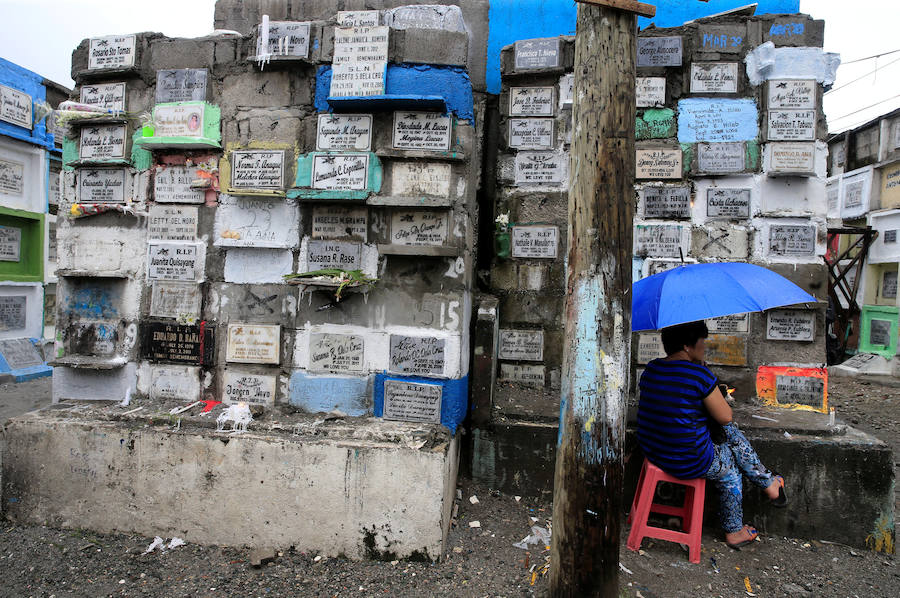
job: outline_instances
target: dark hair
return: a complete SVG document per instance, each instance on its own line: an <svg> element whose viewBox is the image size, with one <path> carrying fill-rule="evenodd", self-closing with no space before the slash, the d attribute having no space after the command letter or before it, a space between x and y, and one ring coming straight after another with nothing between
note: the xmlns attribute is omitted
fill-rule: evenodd
<svg viewBox="0 0 900 598"><path fill-rule="evenodd" d="M661 330L661 335L663 346L667 355L671 355L680 351L686 346L694 346L700 338L707 338L709 333L705 322L701 320L668 327Z"/></svg>

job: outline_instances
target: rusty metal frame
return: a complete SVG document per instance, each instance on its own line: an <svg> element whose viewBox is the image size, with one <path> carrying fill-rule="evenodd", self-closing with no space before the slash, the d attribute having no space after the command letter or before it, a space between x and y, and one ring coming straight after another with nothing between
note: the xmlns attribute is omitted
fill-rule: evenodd
<svg viewBox="0 0 900 598"><path fill-rule="evenodd" d="M828 229L828 246L830 247L834 238L843 235L858 235L857 239L842 252L831 260L826 255L824 260L828 268L829 283L828 293L835 316L834 329L839 338L842 352L846 351L847 345L851 330L852 319L860 314L861 310L856 298L858 293L864 265L871 245L878 236L878 231L868 227L841 227ZM848 283L847 276L855 267L856 273L852 286ZM840 263L854 253L848 265L842 267ZM845 309L839 299L838 291L842 295L848 305Z"/></svg>

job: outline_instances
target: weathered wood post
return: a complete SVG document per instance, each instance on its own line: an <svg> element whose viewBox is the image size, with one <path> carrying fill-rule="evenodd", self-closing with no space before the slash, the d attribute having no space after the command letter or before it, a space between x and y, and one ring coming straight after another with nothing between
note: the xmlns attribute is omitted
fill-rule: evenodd
<svg viewBox="0 0 900 598"><path fill-rule="evenodd" d="M624 420L630 361L630 333L632 230L635 164L635 63L637 26L635 13L653 17L656 8L629 0L579 0L575 47L573 125L569 190L567 299L560 422L554 488L551 575L551 596L617 596L620 523L622 515Z"/></svg>

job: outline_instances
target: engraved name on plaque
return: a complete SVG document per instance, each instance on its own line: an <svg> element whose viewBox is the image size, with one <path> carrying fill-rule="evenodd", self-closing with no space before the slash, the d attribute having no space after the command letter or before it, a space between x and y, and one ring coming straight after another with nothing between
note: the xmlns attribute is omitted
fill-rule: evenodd
<svg viewBox="0 0 900 598"><path fill-rule="evenodd" d="M809 311L784 309L782 310L771 310L767 312L767 320L766 339L771 340L786 340L812 342L815 338L815 312Z"/></svg>
<svg viewBox="0 0 900 598"><path fill-rule="evenodd" d="M512 256L518 258L556 258L558 253L558 226L512 226Z"/></svg>
<svg viewBox="0 0 900 598"><path fill-rule="evenodd" d="M636 66L641 67L658 67L681 66L682 62L682 39L679 35L674 37L638 37L637 42L637 59Z"/></svg>
<svg viewBox="0 0 900 598"><path fill-rule="evenodd" d="M415 375L443 375L445 362L445 339L430 337L416 337L391 334L390 339L390 372Z"/></svg>
<svg viewBox="0 0 900 598"><path fill-rule="evenodd" d="M745 147L743 142L724 142L722 143L697 143L697 152L698 170L704 173L714 174L733 173L742 172L745 168Z"/></svg>
<svg viewBox="0 0 900 598"><path fill-rule="evenodd" d="M542 361L544 344L543 330L527 330L501 329L499 333L499 344L498 355L499 359L519 361Z"/></svg>
<svg viewBox="0 0 900 598"><path fill-rule="evenodd" d="M691 63L690 93L737 93L738 63L714 63Z"/></svg>
<svg viewBox="0 0 900 598"><path fill-rule="evenodd" d="M315 372L332 373L359 373L364 371L364 337L360 335L325 333L312 333L309 339L309 370Z"/></svg>
<svg viewBox="0 0 900 598"><path fill-rule="evenodd" d="M284 168L285 152L280 150L240 150L232 152L231 157L232 162L231 187L235 189L260 189L265 190L282 189L284 185Z"/></svg>
<svg viewBox="0 0 900 598"><path fill-rule="evenodd" d="M768 139L778 141L799 141L816 140L816 110L769 110L768 115Z"/></svg>
<svg viewBox="0 0 900 598"><path fill-rule="evenodd" d="M117 83L106 83L86 84L81 88L80 95L80 103L91 106L116 111L125 111L125 97L126 85L123 81Z"/></svg>
<svg viewBox="0 0 900 598"><path fill-rule="evenodd" d="M508 147L518 149L549 149L553 148L554 132L554 120L547 118L511 118L508 122Z"/></svg>
<svg viewBox="0 0 900 598"><path fill-rule="evenodd" d="M452 121L450 117L439 113L427 112L394 112L392 147L396 149L414 149L434 151L446 151L450 150Z"/></svg>
<svg viewBox="0 0 900 598"><path fill-rule="evenodd" d="M390 239L393 244L417 246L441 246L446 242L448 234L448 214L443 212L424 210L405 210L392 213L391 222Z"/></svg>
<svg viewBox="0 0 900 598"><path fill-rule="evenodd" d="M384 399L383 418L388 420L430 423L440 423L440 415L443 389L441 385L397 380L386 380L384 384Z"/></svg>
<svg viewBox="0 0 900 598"><path fill-rule="evenodd" d="M79 157L84 160L101 159L125 159L127 125L90 125L82 128L81 133L79 151Z"/></svg>
<svg viewBox="0 0 900 598"><path fill-rule="evenodd" d="M509 116L552 116L554 113L554 87L512 87L509 91Z"/></svg>
<svg viewBox="0 0 900 598"><path fill-rule="evenodd" d="M367 151L371 149L372 127L372 115L356 114L340 114L331 113L318 115L318 120L316 144L316 149L320 151L340 150Z"/></svg>
<svg viewBox="0 0 900 598"><path fill-rule="evenodd" d="M369 154L334 154L332 155L318 155L314 156L312 168L312 185L313 189L332 190L362 190L366 188L368 178Z"/></svg>
<svg viewBox="0 0 900 598"><path fill-rule="evenodd" d="M198 167L193 167L172 165L155 169L154 178L154 200L159 203L177 203L202 204L205 200L205 192L201 189L193 189L191 185L193 181L200 179Z"/></svg>
<svg viewBox="0 0 900 598"><path fill-rule="evenodd" d="M751 190L738 188L709 188L707 191L707 216L711 218L736 219L742 219L749 218L750 214L750 204Z"/></svg>
<svg viewBox="0 0 900 598"><path fill-rule="evenodd" d="M546 38L542 39L519 40L514 43L514 54L515 70L533 70L560 67L560 38Z"/></svg>
<svg viewBox="0 0 900 598"><path fill-rule="evenodd" d="M78 202L83 203L125 203L125 194L124 190L126 175L125 169L99 169L87 168L77 170L78 188Z"/></svg>
<svg viewBox="0 0 900 598"><path fill-rule="evenodd" d="M168 69L157 71L156 103L202 101L206 101L207 93L207 81L208 71L204 69Z"/></svg>
<svg viewBox="0 0 900 598"><path fill-rule="evenodd" d="M88 69L106 69L132 67L135 63L135 51L136 35L126 35L124 36L109 36L89 39Z"/></svg>

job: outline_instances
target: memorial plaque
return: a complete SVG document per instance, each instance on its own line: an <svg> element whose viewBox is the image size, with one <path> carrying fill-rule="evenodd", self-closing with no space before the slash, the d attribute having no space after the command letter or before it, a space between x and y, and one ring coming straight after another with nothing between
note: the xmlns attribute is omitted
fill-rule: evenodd
<svg viewBox="0 0 900 598"><path fill-rule="evenodd" d="M391 193L396 196L416 196L425 195L448 198L450 194L451 172L451 165L447 163L394 162L391 167Z"/></svg>
<svg viewBox="0 0 900 598"><path fill-rule="evenodd" d="M333 206L314 206L312 210L312 238L351 238L365 242L367 238L368 218L368 211L366 207L354 208L345 208Z"/></svg>
<svg viewBox="0 0 900 598"><path fill-rule="evenodd" d="M58 206L62 200L62 191L60 179L61 171L61 166L54 162L51 162L49 170L49 193L48 202L50 206ZM0 165L0 170L2 170L2 165Z"/></svg>
<svg viewBox="0 0 900 598"><path fill-rule="evenodd" d="M574 73L568 73L560 76L559 87L559 102L560 108L570 107L573 105L574 91Z"/></svg>
<svg viewBox="0 0 900 598"><path fill-rule="evenodd" d="M811 257L815 255L816 245L817 229L815 225L783 225L769 224L769 255Z"/></svg>
<svg viewBox="0 0 900 598"><path fill-rule="evenodd" d="M24 164L19 162L12 161L4 159L0 159L0 193L11 195L23 195L24 191Z"/></svg>
<svg viewBox="0 0 900 598"><path fill-rule="evenodd" d="M219 194L219 207L216 210L214 233L214 244L218 246L247 247L292 248L298 245L300 236L299 231L300 217L298 204L292 200L274 200L231 196L224 194Z"/></svg>
<svg viewBox="0 0 900 598"><path fill-rule="evenodd" d="M640 191L644 218L690 218L691 212L691 187L649 186L643 186Z"/></svg>
<svg viewBox="0 0 900 598"><path fill-rule="evenodd" d="M334 29L334 49L330 97L359 97L383 95L385 91L385 81L388 53L388 45L389 27L383 26L346 28L338 27Z"/></svg>
<svg viewBox="0 0 900 598"><path fill-rule="evenodd" d="M681 143L710 142L733 142L753 140L759 138L758 111L756 103L750 98L734 99L690 98L678 101L678 139Z"/></svg>
<svg viewBox="0 0 900 598"><path fill-rule="evenodd" d="M827 212L830 218L831 216L837 217L840 207L840 178L838 175L827 180L825 187L825 191L827 204Z"/></svg>
<svg viewBox="0 0 900 598"><path fill-rule="evenodd" d="M21 127L29 129L33 129L33 101L31 96L21 91L4 85L0 85L0 120L2 120Z"/></svg>
<svg viewBox="0 0 900 598"><path fill-rule="evenodd" d="M336 17L336 24L340 27L373 27L379 25L379 10L360 10L358 11L338 11Z"/></svg>
<svg viewBox="0 0 900 598"><path fill-rule="evenodd" d="M391 334L390 339L390 371L396 373L427 376L432 375L442 375L445 367L445 339L430 337L416 337Z"/></svg>
<svg viewBox="0 0 900 598"><path fill-rule="evenodd" d="M229 369L224 372L223 381L222 402L231 406L238 403L245 403L257 405L270 406L274 405L277 382L277 375L265 375L237 372Z"/></svg>
<svg viewBox="0 0 900 598"><path fill-rule="evenodd" d="M640 257L650 257L679 258L684 251L684 233L685 227L681 225L662 224L642 225L634 226L634 255Z"/></svg>
<svg viewBox="0 0 900 598"><path fill-rule="evenodd" d="M519 149L551 149L554 144L554 120L546 118L511 118L508 122L508 147Z"/></svg>
<svg viewBox="0 0 900 598"><path fill-rule="evenodd" d="M768 80L767 108L772 109L816 110L818 83L814 80Z"/></svg>
<svg viewBox="0 0 900 598"><path fill-rule="evenodd" d="M89 48L88 69L99 69L122 68L134 66L135 62L135 49L136 35L126 35L124 36L109 36L89 39Z"/></svg>
<svg viewBox="0 0 900 598"><path fill-rule="evenodd" d="M727 62L723 63L691 63L691 76L690 93L737 93L738 63Z"/></svg>
<svg viewBox="0 0 900 598"><path fill-rule="evenodd" d="M265 190L282 189L284 185L284 170L285 152L281 150L238 150L231 153L232 167L230 186L235 189L260 189Z"/></svg>
<svg viewBox="0 0 900 598"><path fill-rule="evenodd" d="M896 163L881 169L881 204L882 208L897 207L900 203L900 163ZM1 171L3 166L0 166Z"/></svg>
<svg viewBox="0 0 900 598"><path fill-rule="evenodd" d="M198 207L152 205L149 209L147 225L149 239L180 241L196 241L199 212ZM217 216L221 207L217 211Z"/></svg>
<svg viewBox="0 0 900 598"><path fill-rule="evenodd" d="M698 170L704 173L715 174L742 172L745 168L745 147L743 142L730 142L726 143L697 143L697 150Z"/></svg>
<svg viewBox="0 0 900 598"><path fill-rule="evenodd" d="M127 129L126 125L94 125L82 127L81 131L79 157L84 160L99 159L125 159Z"/></svg>
<svg viewBox="0 0 900 598"><path fill-rule="evenodd" d="M24 329L26 326L26 316L27 296L21 295L14 295L12 296L0 296L0 331L4 332Z"/></svg>
<svg viewBox="0 0 900 598"><path fill-rule="evenodd" d="M750 319L749 314L744 314L723 316L706 320L706 322L709 332L714 333L747 333L749 330L749 323Z"/></svg>
<svg viewBox="0 0 900 598"><path fill-rule="evenodd" d="M891 320L873 319L870 322L870 330L869 341L871 345L875 345L887 347L891 346Z"/></svg>
<svg viewBox="0 0 900 598"><path fill-rule="evenodd" d="M514 165L514 181L516 185L547 184L559 185L566 181L569 157L568 153L542 152L533 152L521 151L516 153Z"/></svg>
<svg viewBox="0 0 900 598"><path fill-rule="evenodd" d="M166 400L195 401L200 399L200 378L199 371L196 367L188 366L150 366L151 382L149 395L152 400Z"/></svg>
<svg viewBox="0 0 900 598"><path fill-rule="evenodd" d="M451 134L452 122L450 117L436 112L394 112L392 147L396 149L415 149L437 151L449 151L451 142Z"/></svg>
<svg viewBox="0 0 900 598"><path fill-rule="evenodd" d="M881 295L883 298L896 299L897 295L898 277L898 271L885 271L882 278Z"/></svg>
<svg viewBox="0 0 900 598"><path fill-rule="evenodd" d="M816 152L814 143L772 143L767 146L770 153L770 169L776 173L791 174L809 174L815 172L815 156Z"/></svg>
<svg viewBox="0 0 900 598"><path fill-rule="evenodd" d="M116 83L107 83L87 84L83 85L80 91L80 103L99 108L116 111L125 111L126 82L118 82Z"/></svg>
<svg viewBox="0 0 900 598"><path fill-rule="evenodd" d="M896 149L900 148L900 121L895 120L891 126L890 144L892 147L892 149Z"/></svg>
<svg viewBox="0 0 900 598"><path fill-rule="evenodd" d="M261 25L258 31L256 53L258 57L267 55L306 58L309 56L310 38L310 22L284 21L269 21L267 34L263 31Z"/></svg>
<svg viewBox="0 0 900 598"><path fill-rule="evenodd" d="M372 129L372 115L354 114L340 114L331 113L318 115L316 146L317 151L344 150L367 151L371 149Z"/></svg>
<svg viewBox="0 0 900 598"><path fill-rule="evenodd" d="M154 200L159 203L178 203L201 204L205 203L205 191L201 189L193 189L191 185L193 181L201 179L198 173L199 167L173 166L157 167L154 174Z"/></svg>
<svg viewBox="0 0 900 598"><path fill-rule="evenodd" d="M0 225L0 261L11 262L19 262L21 250L22 232L21 228Z"/></svg>
<svg viewBox="0 0 900 598"><path fill-rule="evenodd" d="M653 360L663 358L667 356L661 340L661 336L659 332L642 332L638 334L638 340L637 361L641 364L646 364Z"/></svg>
<svg viewBox="0 0 900 598"><path fill-rule="evenodd" d="M636 77L636 105L638 108L645 107L659 107L665 105L666 91L666 77Z"/></svg>
<svg viewBox="0 0 900 598"><path fill-rule="evenodd" d="M336 268L346 270L356 270L361 268L361 243L317 240L310 240L307 247L308 253L307 264L308 270L312 271L322 269Z"/></svg>
<svg viewBox="0 0 900 598"><path fill-rule="evenodd" d="M112 169L83 169L76 170L78 182L78 202L88 204L95 203L118 204L126 203L125 188L126 172L124 168Z"/></svg>
<svg viewBox="0 0 900 598"><path fill-rule="evenodd" d="M280 325L268 325L235 323L228 325L228 332L226 354L226 361L242 363L273 364L280 364Z"/></svg>
<svg viewBox="0 0 900 598"><path fill-rule="evenodd" d="M545 365L500 363L500 380L506 382L514 383L529 388L545 388Z"/></svg>
<svg viewBox="0 0 900 598"><path fill-rule="evenodd" d="M514 51L515 70L532 70L550 68L556 68L560 66L560 38L545 38L541 39L519 40L515 42Z"/></svg>
<svg viewBox="0 0 900 598"><path fill-rule="evenodd" d="M769 110L768 115L768 139L778 141L797 141L816 140L816 118L817 114L815 110Z"/></svg>
<svg viewBox="0 0 900 598"><path fill-rule="evenodd" d="M706 339L706 361L711 365L738 366L747 366L747 349L748 337L744 335L712 334Z"/></svg>
<svg viewBox="0 0 900 598"><path fill-rule="evenodd" d="M173 324L164 322L142 321L140 330L142 334L142 352L143 358L151 361L193 365L210 365L213 361L215 345L215 327L202 322L192 325Z"/></svg>
<svg viewBox="0 0 900 598"><path fill-rule="evenodd" d="M147 278L152 281L157 280L196 281L202 276L204 265L201 260L198 244L159 242L150 241L148 245L148 257Z"/></svg>
<svg viewBox="0 0 900 598"><path fill-rule="evenodd" d="M815 339L815 324L816 314L812 311L782 309L767 311L767 326L766 339L771 340L785 340L810 342Z"/></svg>
<svg viewBox="0 0 900 598"><path fill-rule="evenodd" d="M682 39L679 35L674 37L637 37L637 67L658 67L681 66L682 62Z"/></svg>
<svg viewBox="0 0 900 598"><path fill-rule="evenodd" d="M152 283L150 310L150 316L176 319L182 322L192 323L199 319L202 296L200 284L160 281Z"/></svg>
<svg viewBox="0 0 900 598"><path fill-rule="evenodd" d="M183 104L181 105L157 105L154 109L154 137L202 137L204 130L203 120L204 116L204 104Z"/></svg>
<svg viewBox="0 0 900 598"><path fill-rule="evenodd" d="M363 335L325 333L311 333L309 343L309 370L313 372L352 373L360 373L364 371L364 352L365 344Z"/></svg>
<svg viewBox="0 0 900 598"><path fill-rule="evenodd" d="M448 214L444 212L421 210L407 210L405 211L396 211L392 214L390 235L391 243L400 245L421 246L442 246L446 242L448 234Z"/></svg>
<svg viewBox="0 0 900 598"><path fill-rule="evenodd" d="M47 254L46 258L48 263L53 266L48 268L51 273L54 270L58 255L57 240L57 224L56 220L50 220L49 217L47 221L48 241Z"/></svg>
<svg viewBox="0 0 900 598"><path fill-rule="evenodd" d="M751 190L738 188L709 188L707 191L707 216L711 218L745 219L750 217L750 212Z"/></svg>
<svg viewBox="0 0 900 598"><path fill-rule="evenodd" d="M889 230L885 230L883 237L883 243L888 244L892 244L897 243L897 229L893 229Z"/></svg>
<svg viewBox="0 0 900 598"><path fill-rule="evenodd" d="M558 226L512 226L512 256L516 258L556 258L558 254Z"/></svg>
<svg viewBox="0 0 900 598"><path fill-rule="evenodd" d="M544 339L542 330L528 330L500 329L499 334L498 358L503 360L524 361L543 361Z"/></svg>
<svg viewBox="0 0 900 598"><path fill-rule="evenodd" d="M509 89L509 116L552 116L554 113L554 87L513 87Z"/></svg>
<svg viewBox="0 0 900 598"><path fill-rule="evenodd" d="M440 424L440 415L443 389L441 385L393 380L384 380L384 397L383 418L389 420Z"/></svg>
<svg viewBox="0 0 900 598"><path fill-rule="evenodd" d="M843 216L847 217L865 213L868 208L871 179L872 173L867 171L856 175L846 176L843 178L841 188Z"/></svg>
<svg viewBox="0 0 900 598"><path fill-rule="evenodd" d="M682 149L655 148L657 149L636 149L636 178L641 179L682 179Z"/></svg>
<svg viewBox="0 0 900 598"><path fill-rule="evenodd" d="M825 397L825 381L822 377L804 376L776 375L775 397L778 404L796 404L821 408Z"/></svg>
<svg viewBox="0 0 900 598"><path fill-rule="evenodd" d="M369 154L334 154L332 155L315 155L313 160L312 173L312 185L313 189L334 190L366 190L368 179Z"/></svg>
<svg viewBox="0 0 900 598"><path fill-rule="evenodd" d="M33 343L29 339L23 338L11 339L0 340L0 352L6 361L11 370L18 370L30 367L39 366L44 363L43 359Z"/></svg>
<svg viewBox="0 0 900 598"><path fill-rule="evenodd" d="M204 69L168 69L157 71L156 96L156 103L183 102L201 102L207 99L207 85L208 71Z"/></svg>

